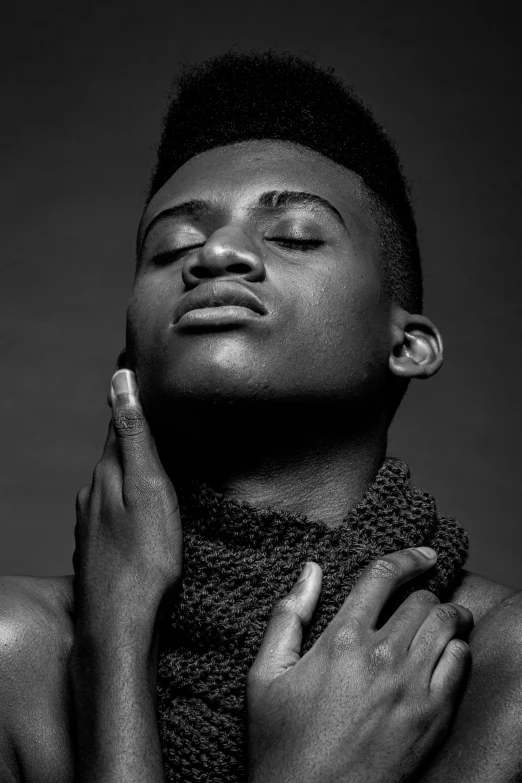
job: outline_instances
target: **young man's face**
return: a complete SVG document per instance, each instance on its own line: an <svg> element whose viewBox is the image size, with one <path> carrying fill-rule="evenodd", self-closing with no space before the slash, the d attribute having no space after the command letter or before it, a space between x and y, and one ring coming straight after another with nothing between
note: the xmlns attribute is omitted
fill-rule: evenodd
<svg viewBox="0 0 522 783"><path fill-rule="evenodd" d="M379 402L386 384L390 346L390 306L379 269L379 239L374 221L365 209L360 182L354 174L324 157L296 145L269 141L253 141L210 150L187 161L155 195L144 214L139 231L138 266L128 310L127 341L127 365L135 370L147 413L154 424L165 421L184 402L265 403L290 400L328 405L340 403L356 415L363 401Z"/></svg>

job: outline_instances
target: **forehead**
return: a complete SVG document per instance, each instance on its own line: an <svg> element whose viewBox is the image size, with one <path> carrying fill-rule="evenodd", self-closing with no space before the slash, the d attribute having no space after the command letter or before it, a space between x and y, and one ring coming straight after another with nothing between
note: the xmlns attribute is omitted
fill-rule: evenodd
<svg viewBox="0 0 522 783"><path fill-rule="evenodd" d="M179 203L196 199L218 201L232 210L253 203L262 192L288 190L312 193L329 201L341 214L346 221L365 233L374 232L373 218L365 207L366 202L365 189L361 178L357 175L320 154L299 145L279 141L261 140L246 142L208 150L192 158L179 168L154 196L145 211L140 224L139 237L144 232L148 225L160 212Z"/></svg>

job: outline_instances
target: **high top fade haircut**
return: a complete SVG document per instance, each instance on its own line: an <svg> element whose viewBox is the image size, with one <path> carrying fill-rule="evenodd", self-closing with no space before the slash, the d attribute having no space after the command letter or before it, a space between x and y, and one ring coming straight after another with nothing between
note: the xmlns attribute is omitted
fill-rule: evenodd
<svg viewBox="0 0 522 783"><path fill-rule="evenodd" d="M312 62L288 53L232 51L191 66L183 66L173 83L169 104L162 122L162 134L157 150L157 161L152 175L147 202L188 159L209 149L251 140L275 140L295 143L319 153L362 177L369 207L379 229L384 283L390 298L411 313L421 313L423 304L422 274L416 227L409 190L394 143L359 97L329 69L324 69Z"/></svg>

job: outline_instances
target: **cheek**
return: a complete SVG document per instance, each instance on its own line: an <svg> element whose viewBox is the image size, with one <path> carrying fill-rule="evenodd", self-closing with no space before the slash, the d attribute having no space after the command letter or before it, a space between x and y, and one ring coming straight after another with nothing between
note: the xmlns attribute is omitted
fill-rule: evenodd
<svg viewBox="0 0 522 783"><path fill-rule="evenodd" d="M169 305L172 301L162 290L141 282L134 285L127 308L126 337L127 357L128 365L136 374L141 399L149 421L156 425L160 424L154 411L160 410L157 405L157 385L164 382L164 368L161 360L166 344L168 325L172 309Z"/></svg>
<svg viewBox="0 0 522 783"><path fill-rule="evenodd" d="M318 378L320 369L324 383L337 386L365 383L371 379L378 380L387 369L389 308L381 290L380 279L371 271L360 271L352 268L329 276L325 276L315 285L307 302L303 301L302 322L308 324L298 337L302 366L308 365L311 373L315 371Z"/></svg>
<svg viewBox="0 0 522 783"><path fill-rule="evenodd" d="M372 345L375 341L380 342L386 330L384 328L389 314L383 294L380 279L373 269L362 268L352 264L323 277L315 286L311 299L310 316L315 320L319 337L331 344L343 344L356 347L367 342Z"/></svg>
<svg viewBox="0 0 522 783"><path fill-rule="evenodd" d="M150 354L152 346L160 344L170 322L174 305L174 293L168 285L158 286L145 278L134 284L128 304L126 333L127 339L127 349L130 361L138 368L140 363L144 362Z"/></svg>

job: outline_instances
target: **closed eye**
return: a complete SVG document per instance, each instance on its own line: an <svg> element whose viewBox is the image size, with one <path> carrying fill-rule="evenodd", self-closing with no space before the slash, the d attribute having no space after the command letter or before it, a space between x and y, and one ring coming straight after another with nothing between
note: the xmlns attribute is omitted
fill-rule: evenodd
<svg viewBox="0 0 522 783"><path fill-rule="evenodd" d="M312 250L323 246L325 242L319 239L297 239L286 237L270 237L266 239L288 249L296 249L304 251Z"/></svg>
<svg viewBox="0 0 522 783"><path fill-rule="evenodd" d="M183 247L162 252L154 256L152 260L154 264L156 264L160 266L175 262L187 254L196 249L203 247L205 243L199 243L192 245Z"/></svg>

